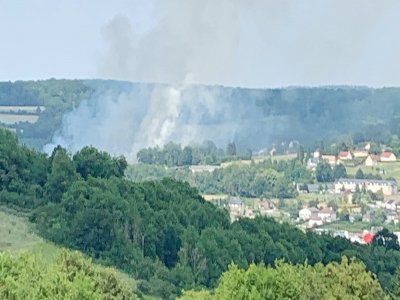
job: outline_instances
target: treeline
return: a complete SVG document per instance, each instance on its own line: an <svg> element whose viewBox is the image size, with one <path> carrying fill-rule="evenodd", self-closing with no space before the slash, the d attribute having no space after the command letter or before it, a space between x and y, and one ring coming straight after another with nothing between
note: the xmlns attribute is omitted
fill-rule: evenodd
<svg viewBox="0 0 400 300"><path fill-rule="evenodd" d="M378 282L371 273L365 270L365 266L361 263L353 261L349 261L345 256L340 263L335 262L330 263L325 266L319 263L313 266L306 264L292 265L279 260L276 264L274 268L251 264L247 270L240 269L235 265L230 265L229 270L223 273L216 289L212 291L203 290L201 291L188 291L178 299L183 300L201 299L206 300L218 299L223 300L239 299L318 299L322 300L335 299L365 299L373 300L386 298L385 294ZM399 282L400 276L397 272L397 282Z"/></svg>
<svg viewBox="0 0 400 300"><path fill-rule="evenodd" d="M211 141L206 141L201 145L193 145L182 147L181 145L170 142L163 147L150 147L139 150L137 154L137 159L139 163L148 164L153 164L171 166L207 165L218 165L225 161L230 160L251 159L251 152L240 155L237 154L236 146L234 142L228 144L226 150L219 148Z"/></svg>
<svg viewBox="0 0 400 300"><path fill-rule="evenodd" d="M295 188L294 182L309 183L313 182L313 174L298 160L283 161L269 160L258 163L252 163L248 165L231 163L228 167L218 168L211 172L193 172L188 168L166 168L162 166L139 164L130 166L126 172L126 176L136 182L140 182L148 180L159 180L166 177L171 177L180 180L188 181L193 186L197 188L200 192L208 194L225 194L236 195L246 197L264 197L291 198L295 197L297 192Z"/></svg>
<svg viewBox="0 0 400 300"><path fill-rule="evenodd" d="M275 142L277 151L281 142L298 141L307 145L313 145L322 140L330 140L339 136L351 136L355 144L371 140L395 146L397 154L400 147L400 139L396 139L395 143L389 143L393 136L400 136L400 88L388 88L376 89L360 87L338 87L259 89L232 88L216 86L192 86L186 93L184 100L199 97L204 90L218 97L212 114L205 109L199 108L201 113L199 125L212 124L235 127L235 140L238 153L250 149L261 149ZM21 124L24 131L17 134L31 145L48 140L60 126L63 114L81 102L106 93L116 97L124 93L132 94L134 98L140 98L140 91L151 90L157 86L156 84L132 83L118 81L82 80L58 80L52 79L41 81L0 82L0 105L46 105L46 111L42 113L38 123L33 125ZM182 111L182 119L192 118L188 112Z"/></svg>
<svg viewBox="0 0 400 300"><path fill-rule="evenodd" d="M63 115L77 106L82 100L87 99L95 92L94 88L79 80L59 80L52 79L40 81L28 81L4 82L0 83L0 105L25 106L44 106L45 110L40 112L38 121L34 124L24 122L10 126L15 129L19 138L29 146L41 149L45 144L50 142L54 134L61 126Z"/></svg>
<svg viewBox="0 0 400 300"><path fill-rule="evenodd" d="M378 174L364 173L361 168L357 169L355 175L353 176L347 174L346 167L342 164L335 165L333 168L326 162L323 161L318 163L315 173L315 177L318 182L332 182L336 180L336 179L345 178L365 179L374 180L382 180L382 176ZM395 178L387 178L390 180L396 181Z"/></svg>
<svg viewBox="0 0 400 300"><path fill-rule="evenodd" d="M243 219L231 224L226 210L217 208L203 200L197 190L182 182L170 179L137 183L122 178L125 165L123 158L114 158L91 147L87 147L72 156L58 146L49 158L19 145L12 134L0 129L1 194L0 202L28 212L40 235L61 245L82 251L103 264L115 266L135 276L138 280L138 288L141 293L168 299L176 298L183 289L213 288L217 286L221 274L227 270L229 264L233 262L241 268L248 268L252 263L274 266L277 258L295 264L307 262L311 265L318 263L327 264L333 261L340 261L342 256L354 257L364 262L368 270L376 274L383 288L394 293L396 284L394 275L400 264L400 253L396 236L386 231L378 235L372 246L353 244L347 240L326 235L320 236L310 232L305 233L287 224L280 224L269 218Z"/></svg>

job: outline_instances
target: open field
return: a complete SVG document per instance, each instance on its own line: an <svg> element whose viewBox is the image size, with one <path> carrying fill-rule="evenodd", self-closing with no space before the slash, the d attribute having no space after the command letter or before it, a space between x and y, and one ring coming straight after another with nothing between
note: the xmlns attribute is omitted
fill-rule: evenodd
<svg viewBox="0 0 400 300"><path fill-rule="evenodd" d="M297 154L284 154L280 155L275 155L271 157L268 158L272 158L270 159L280 161L285 160L291 160L296 158L297 156Z"/></svg>
<svg viewBox="0 0 400 300"><path fill-rule="evenodd" d="M207 201L209 201L224 200L228 199L229 196L226 194L203 194L202 197Z"/></svg>
<svg viewBox="0 0 400 300"><path fill-rule="evenodd" d="M283 154L285 155L265 156L256 156L252 158L252 160L237 160L221 163L221 167L225 168L231 165L250 165L253 160L255 163L260 163L268 159L276 160L279 161L295 159L298 156L295 154Z"/></svg>
<svg viewBox="0 0 400 300"><path fill-rule="evenodd" d="M398 183L399 181L400 183L400 161L395 161L397 162L379 162L377 166L373 167L368 167L364 165L362 165L354 167L346 167L347 173L350 175L355 175L355 174L359 168L365 173L379 174L380 175L384 178L392 177L396 179ZM383 169L385 172L384 176L382 173Z"/></svg>
<svg viewBox="0 0 400 300"><path fill-rule="evenodd" d="M44 111L46 107L42 106L0 106L0 112L3 113L11 112L14 113L22 112L29 113L37 113L38 109L40 109L40 111Z"/></svg>
<svg viewBox="0 0 400 300"><path fill-rule="evenodd" d="M320 228L334 230L345 230L351 232L361 232L364 230L370 230L371 224L367 223L359 222L350 223L350 222L337 221L337 222L330 223L324 224L325 225L318 227Z"/></svg>
<svg viewBox="0 0 400 300"><path fill-rule="evenodd" d="M39 244L43 242L38 236L32 233L28 225L25 220L21 217L19 217L0 211L0 251L7 250L13 252L22 249L32 249Z"/></svg>
<svg viewBox="0 0 400 300"><path fill-rule="evenodd" d="M20 114L22 115L14 114L0 113L0 123L2 123L8 125L14 124L22 122L27 122L33 124L37 122L40 116L36 115Z"/></svg>
<svg viewBox="0 0 400 300"><path fill-rule="evenodd" d="M280 161L285 160L291 160L296 158L297 156L297 154L293 153L289 154L280 154L272 156L268 155L269 156L263 155L254 155L252 158L256 163L259 162L269 159Z"/></svg>
<svg viewBox="0 0 400 300"><path fill-rule="evenodd" d="M234 161L229 161L221 163L221 167L224 168L225 168L232 165L249 165L251 164L251 160L232 160Z"/></svg>

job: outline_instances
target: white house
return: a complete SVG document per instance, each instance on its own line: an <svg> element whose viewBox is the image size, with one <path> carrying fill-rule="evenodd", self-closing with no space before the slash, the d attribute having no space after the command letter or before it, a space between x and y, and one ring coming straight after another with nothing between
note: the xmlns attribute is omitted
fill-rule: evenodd
<svg viewBox="0 0 400 300"><path fill-rule="evenodd" d="M313 216L309 219L308 223L308 227L313 228L313 227L322 226L323 224L323 222L321 218L317 216Z"/></svg>
<svg viewBox="0 0 400 300"><path fill-rule="evenodd" d="M368 155L368 156L365 161L365 163L364 161L365 166L369 167L373 167L378 165L379 157L379 156L371 154L372 155Z"/></svg>
<svg viewBox="0 0 400 300"><path fill-rule="evenodd" d="M353 154L355 158L364 158L368 156L368 151L366 150L360 149L358 149L354 151Z"/></svg>
<svg viewBox="0 0 400 300"><path fill-rule="evenodd" d="M331 167L333 167L338 164L336 163L338 162L336 156L334 155L323 155L321 156L322 160L323 160L328 163Z"/></svg>
<svg viewBox="0 0 400 300"><path fill-rule="evenodd" d="M383 152L382 151L380 158L381 162L393 162L397 160L397 159L393 152L387 150Z"/></svg>
<svg viewBox="0 0 400 300"><path fill-rule="evenodd" d="M386 202L385 201L384 206L385 208L391 211L397 211L400 206L400 201L392 200L390 200Z"/></svg>
<svg viewBox="0 0 400 300"><path fill-rule="evenodd" d="M393 222L394 224L398 224L399 222L399 217L397 213L392 211L388 211L387 213L386 211L386 222L388 223Z"/></svg>
<svg viewBox="0 0 400 300"><path fill-rule="evenodd" d="M312 217L317 216L319 211L318 209L314 207L309 207L311 208L304 208L299 211L299 218L304 221L306 221L310 219Z"/></svg>
<svg viewBox="0 0 400 300"><path fill-rule="evenodd" d="M231 210L240 210L244 209L244 202L238 197L231 197L228 202L228 205Z"/></svg>
<svg viewBox="0 0 400 300"><path fill-rule="evenodd" d="M318 217L324 222L331 222L336 221L336 213L333 209L329 208L325 208L318 212Z"/></svg>
<svg viewBox="0 0 400 300"><path fill-rule="evenodd" d="M385 180L379 180L359 179L355 179L341 178L335 181L335 193L339 194L342 191L350 191L354 193L357 187L360 189L364 188L368 191L375 193L382 190L383 195L388 196L392 195L397 193L397 184L395 181Z"/></svg>
<svg viewBox="0 0 400 300"><path fill-rule="evenodd" d="M341 151L339 154L339 159L343 161L344 160L352 160L353 158L353 157L350 151Z"/></svg>

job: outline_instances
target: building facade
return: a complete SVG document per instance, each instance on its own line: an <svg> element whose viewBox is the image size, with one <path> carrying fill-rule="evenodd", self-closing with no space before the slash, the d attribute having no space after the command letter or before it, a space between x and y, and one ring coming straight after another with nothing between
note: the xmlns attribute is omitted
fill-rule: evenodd
<svg viewBox="0 0 400 300"><path fill-rule="evenodd" d="M361 191L364 187L368 191L375 193L382 191L383 195L388 196L393 195L397 193L397 185L395 181L385 180L379 180L357 179L346 179L342 178L335 181L335 193L339 194L344 191L348 191L355 192L358 187Z"/></svg>

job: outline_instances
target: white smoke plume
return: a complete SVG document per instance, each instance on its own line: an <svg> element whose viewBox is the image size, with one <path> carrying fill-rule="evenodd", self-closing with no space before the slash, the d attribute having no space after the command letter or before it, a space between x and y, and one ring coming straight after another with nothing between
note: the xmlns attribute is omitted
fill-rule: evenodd
<svg viewBox="0 0 400 300"><path fill-rule="evenodd" d="M192 86L198 84L220 84L252 86L260 86L266 82L270 85L283 85L278 81L287 78L287 82L297 83L305 78L309 84L355 83L347 80L361 74L375 73L363 71L365 64L364 49L372 45L370 38L381 32L382 16L387 14L390 6L379 2L351 1L316 1L300 2L296 1L226 0L152 0L154 21L145 32L137 31L129 17L121 14L115 16L103 27L102 32L107 48L98 69L99 77L141 82L163 83L143 92L139 89L129 93L104 95L87 100L64 118L62 127L54 139L53 144L63 144L73 152L85 145L90 144L115 154L125 154L134 162L136 152L141 148L151 146L161 146L170 141L186 144L212 139L222 146L242 134L250 136L252 131L261 129L248 125L261 114L254 103L255 99L247 107L244 100L240 105L230 100L229 89L211 89L204 86ZM267 139L269 133L277 134L285 122L264 118L263 135ZM342 58L334 61L338 53Z"/></svg>
<svg viewBox="0 0 400 300"><path fill-rule="evenodd" d="M108 92L84 101L75 109L64 116L61 129L55 135L52 142L45 147L45 151L49 153L57 145L61 145L73 153L87 145L91 145L116 155L125 155L131 163L135 161L137 151L145 147L162 146L171 141L185 145L193 143L201 143L206 140L212 140L222 147L234 139L237 131L242 125L236 120L243 119L242 112L229 104L226 100L221 98L221 88L209 88L205 86L179 85L153 85L133 84L131 92ZM223 91L223 97L229 97L230 92Z"/></svg>

